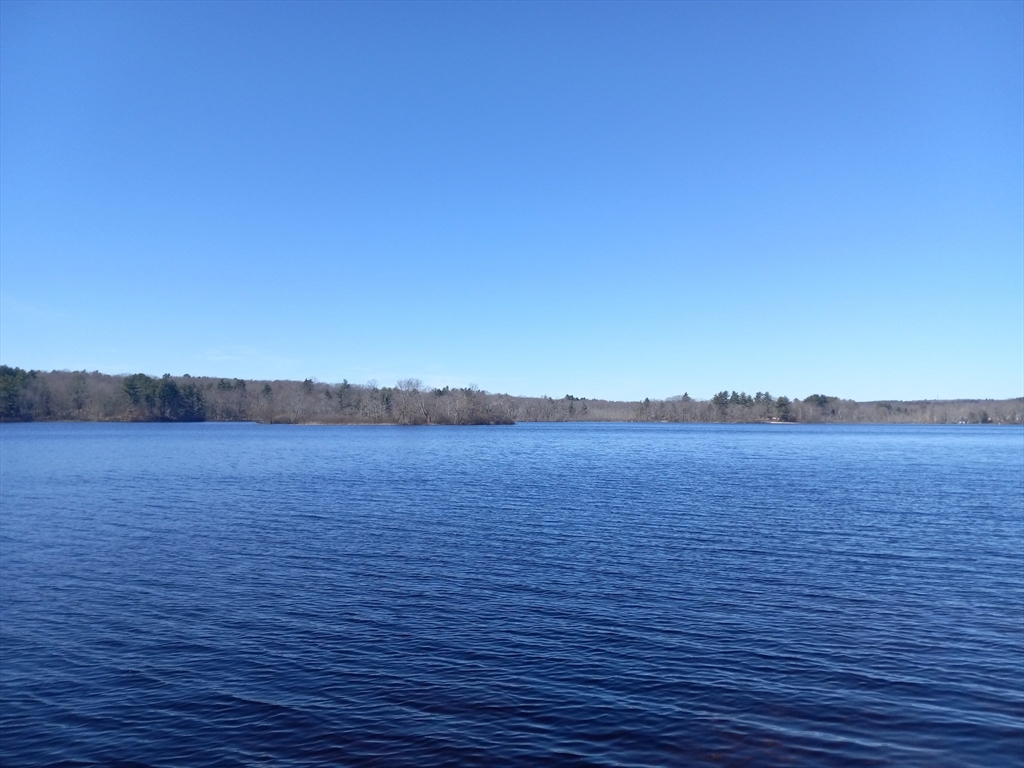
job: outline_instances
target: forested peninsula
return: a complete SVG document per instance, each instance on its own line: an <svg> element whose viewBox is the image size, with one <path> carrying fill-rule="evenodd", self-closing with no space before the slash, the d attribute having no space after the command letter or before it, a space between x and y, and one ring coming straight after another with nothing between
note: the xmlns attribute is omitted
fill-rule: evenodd
<svg viewBox="0 0 1024 768"><path fill-rule="evenodd" d="M695 399L686 394L661 400L617 401L590 399L567 394L563 398L515 396L485 392L475 387L430 389L414 378L400 381L394 386L378 386L376 382L327 384L309 378L304 381L271 381L164 375L158 378L144 374L114 375L81 371L36 371L0 365L0 421L94 421L151 422L247 421L271 424L337 424L456 425L583 421L698 422L1021 424L1024 420L1024 398L1001 400L952 400L860 402L819 393L800 398L723 390L709 400Z"/></svg>

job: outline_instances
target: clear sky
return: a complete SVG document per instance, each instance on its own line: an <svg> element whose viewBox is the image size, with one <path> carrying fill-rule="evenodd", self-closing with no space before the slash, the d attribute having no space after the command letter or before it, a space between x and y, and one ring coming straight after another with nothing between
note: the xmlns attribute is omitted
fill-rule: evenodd
<svg viewBox="0 0 1024 768"><path fill-rule="evenodd" d="M516 394L632 399L737 390L803 397L815 391L860 400L1024 396L1024 2L472 3L13 2L0 2L0 358L24 368L390 383L402 378Z"/></svg>

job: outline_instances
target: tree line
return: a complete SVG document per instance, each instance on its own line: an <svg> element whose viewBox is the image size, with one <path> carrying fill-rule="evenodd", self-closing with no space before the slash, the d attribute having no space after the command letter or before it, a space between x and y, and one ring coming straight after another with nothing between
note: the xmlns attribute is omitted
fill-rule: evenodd
<svg viewBox="0 0 1024 768"><path fill-rule="evenodd" d="M748 393L724 390L705 401L685 394L661 400L611 401L566 395L560 398L515 396L485 392L472 385L461 388L427 388L418 379L405 379L392 386L378 386L377 382L326 384L313 379L268 381L185 376L113 375L81 371L29 371L0 364L0 421L252 421L271 424L510 424L520 421L558 422L565 421L869 423L998 424L1024 424L1024 397L1005 400L891 401L861 402L820 394L794 399L765 392Z"/></svg>

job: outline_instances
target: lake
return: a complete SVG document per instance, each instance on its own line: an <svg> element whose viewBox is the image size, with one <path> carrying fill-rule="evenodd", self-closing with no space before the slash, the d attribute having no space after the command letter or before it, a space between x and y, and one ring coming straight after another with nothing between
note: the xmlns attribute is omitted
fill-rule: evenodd
<svg viewBox="0 0 1024 768"><path fill-rule="evenodd" d="M525 424L508 427L297 427L244 424L4 424L0 429L0 765L276 766L571 765L1004 766L1024 764L1024 429L1006 427L606 424Z"/></svg>

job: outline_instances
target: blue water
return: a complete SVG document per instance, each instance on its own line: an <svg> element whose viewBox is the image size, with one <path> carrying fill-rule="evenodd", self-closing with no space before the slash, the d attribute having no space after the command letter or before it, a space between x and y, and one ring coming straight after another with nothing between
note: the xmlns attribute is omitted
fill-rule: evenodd
<svg viewBox="0 0 1024 768"><path fill-rule="evenodd" d="M292 766L323 765L572 765L1007 766L1024 764L1024 431L1016 428L575 424L467 428L313 427L234 425L11 424L0 427L0 765Z"/></svg>

